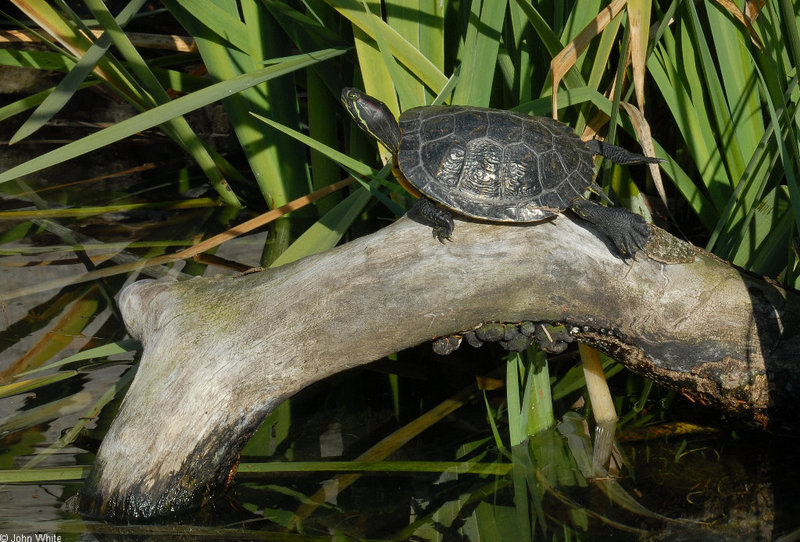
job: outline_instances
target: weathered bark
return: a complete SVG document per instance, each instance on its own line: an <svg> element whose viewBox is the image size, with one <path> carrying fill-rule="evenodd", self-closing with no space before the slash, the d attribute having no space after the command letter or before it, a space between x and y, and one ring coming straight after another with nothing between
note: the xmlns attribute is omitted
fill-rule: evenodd
<svg viewBox="0 0 800 542"><path fill-rule="evenodd" d="M689 263L667 265L641 254L633 261L622 261L588 226L565 217L527 228L457 221L453 243L441 244L431 237L429 228L405 218L376 233L327 252L275 269L236 278L197 279L181 282L139 281L121 293L120 303L129 331L145 345L140 369L99 452L95 466L82 492L81 510L88 514L119 521L151 518L188 509L225 484L245 439L281 401L319 379L425 341L468 329L483 322L562 322L580 339L608 353L632 369L701 402L764 425L777 422L779 413L796 413L794 392L800 383L795 365L800 353L800 297L758 277L751 276L699 250L689 249ZM659 249L648 245L651 256Z"/></svg>

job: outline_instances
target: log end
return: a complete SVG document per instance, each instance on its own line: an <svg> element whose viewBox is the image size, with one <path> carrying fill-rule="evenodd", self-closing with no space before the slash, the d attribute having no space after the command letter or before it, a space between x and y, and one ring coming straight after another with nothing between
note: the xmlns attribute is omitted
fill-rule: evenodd
<svg viewBox="0 0 800 542"><path fill-rule="evenodd" d="M235 474L241 450L270 408L245 424L238 420L231 426L227 425L215 429L210 436L196 444L194 452L186 454L183 463L175 470L163 472L160 459L172 445L166 438L146 446L136 442L123 447L117 447L114 442L104 442L92 469L79 493L78 512L84 516L113 523L127 522L136 523L176 519L203 506L226 489ZM122 465L118 450L122 448L129 456Z"/></svg>
<svg viewBox="0 0 800 542"><path fill-rule="evenodd" d="M99 458L95 463L80 492L78 510L83 516L114 523L125 522L137 523L178 515L182 512L198 508L208 496L210 489L200 492L187 473L174 474L155 480L142 480L122 488L113 489L108 482L108 478L114 476L105 470L105 462Z"/></svg>
<svg viewBox="0 0 800 542"><path fill-rule="evenodd" d="M141 341L145 338L154 326L151 320L158 317L161 312L154 302L159 295L169 290L170 285L175 283L175 280L163 280L145 279L131 283L120 291L118 303L125 322L126 327L131 336Z"/></svg>

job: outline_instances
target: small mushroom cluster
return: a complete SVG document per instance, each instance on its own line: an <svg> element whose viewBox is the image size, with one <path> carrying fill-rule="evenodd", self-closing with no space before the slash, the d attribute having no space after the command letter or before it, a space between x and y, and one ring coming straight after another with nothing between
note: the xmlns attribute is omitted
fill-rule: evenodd
<svg viewBox="0 0 800 542"><path fill-rule="evenodd" d="M433 341L432 346L434 352L441 355L448 355L460 347L464 338L472 347L479 348L486 342L498 342L505 350L513 352L523 352L534 340L541 349L549 353L562 353L574 339L568 330L562 326L554 326L549 324L524 321L519 323L488 322L468 331L438 338Z"/></svg>

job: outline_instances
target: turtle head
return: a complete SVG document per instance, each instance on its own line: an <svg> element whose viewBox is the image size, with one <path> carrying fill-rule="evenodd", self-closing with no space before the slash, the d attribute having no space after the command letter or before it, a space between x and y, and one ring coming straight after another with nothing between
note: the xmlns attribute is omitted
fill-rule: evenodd
<svg viewBox="0 0 800 542"><path fill-rule="evenodd" d="M395 117L384 103L354 88L344 88L341 96L343 104L349 113L360 127L362 129L377 139L394 154L398 153L400 138L400 129Z"/></svg>

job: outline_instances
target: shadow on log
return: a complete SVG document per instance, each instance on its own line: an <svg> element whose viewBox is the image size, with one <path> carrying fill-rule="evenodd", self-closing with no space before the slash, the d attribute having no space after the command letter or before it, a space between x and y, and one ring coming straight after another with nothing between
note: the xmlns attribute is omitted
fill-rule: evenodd
<svg viewBox="0 0 800 542"><path fill-rule="evenodd" d="M324 253L279 268L235 278L196 279L180 282L143 280L123 290L119 301L129 332L145 346L138 373L101 447L94 468L81 492L80 509L85 514L113 521L145 520L190 510L226 486L246 439L281 401L312 383L337 372L373 361L393 352L492 321L563 322L577 339L604 351L631 369L702 403L764 426L794 419L798 409L795 394L800 382L795 361L800 357L800 296L735 268L664 233L653 236L645 254L624 262L589 228L564 216L535 226L503 226L457 221L453 243L441 244L430 236L430 228L404 218L380 231ZM665 264L676 252L684 263Z"/></svg>

